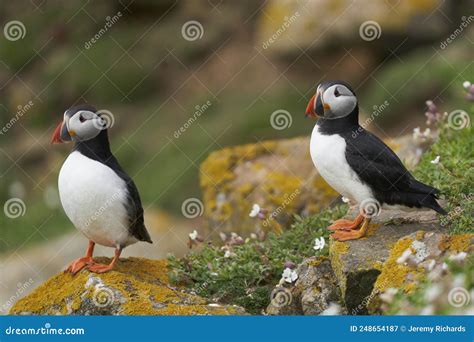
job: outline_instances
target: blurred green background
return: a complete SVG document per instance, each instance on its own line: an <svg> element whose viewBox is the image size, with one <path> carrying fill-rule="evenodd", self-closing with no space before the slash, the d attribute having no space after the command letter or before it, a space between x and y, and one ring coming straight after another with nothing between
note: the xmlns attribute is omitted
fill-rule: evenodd
<svg viewBox="0 0 474 342"><path fill-rule="evenodd" d="M328 0L300 1L146 1L1 1L0 20L4 31L0 38L0 120L4 129L0 135L0 202L2 206L9 198L18 197L26 203L26 214L15 219L0 215L0 253L6 253L50 238L73 229L62 210L57 197L57 178L60 167L72 146L49 145L50 135L66 109L72 105L87 102L113 113L116 122L110 132L112 149L123 166L136 182L147 210L160 208L180 216L181 202L192 196L199 197L198 166L211 151L227 146L269 139L279 139L310 134L313 123L304 117L305 107L320 80L343 79L353 84L359 97L363 115L369 117L377 105L389 104L369 127L383 136L407 134L415 127L424 125L425 100L432 99L441 109L448 108L463 96L461 83L473 76L473 1L408 0L404 1L340 1ZM292 119L291 127L276 131L270 124L270 115L279 108L288 111ZM15 19L25 25L20 39L8 40L5 26ZM377 22L375 38L364 39L359 30L368 20ZM197 36L187 36L186 26L196 20ZM175 133L191 119L196 118L181 134Z"/></svg>

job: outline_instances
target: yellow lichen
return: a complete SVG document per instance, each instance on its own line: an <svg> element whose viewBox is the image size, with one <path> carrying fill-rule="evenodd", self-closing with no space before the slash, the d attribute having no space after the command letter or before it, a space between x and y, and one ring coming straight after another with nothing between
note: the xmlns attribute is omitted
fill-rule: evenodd
<svg viewBox="0 0 474 342"><path fill-rule="evenodd" d="M308 264L309 265L313 267L317 267L318 266L324 261L328 260L328 258L324 256L320 256L310 261Z"/></svg>
<svg viewBox="0 0 474 342"><path fill-rule="evenodd" d="M474 238L474 234L461 234L457 235L448 236L450 235L445 235L440 242L439 246L440 250L444 251L459 252L468 252L472 250L473 246L472 242Z"/></svg>
<svg viewBox="0 0 474 342"><path fill-rule="evenodd" d="M375 234L377 230L381 227L381 224L369 224L368 229L366 235L366 237L369 237Z"/></svg>
<svg viewBox="0 0 474 342"><path fill-rule="evenodd" d="M418 280L422 277L424 273L422 269L414 268L402 263L397 263L397 259L402 255L405 250L410 249L413 239L407 237L399 240L393 247L388 258L383 265L381 274L377 279L373 288L378 292L382 292L388 288L397 288L402 289L406 292L412 291L416 286L416 280ZM413 277L408 283L407 278L410 273Z"/></svg>
<svg viewBox="0 0 474 342"><path fill-rule="evenodd" d="M425 231L421 230L419 230L416 234L416 235L415 239L417 240L421 240L423 239L425 235Z"/></svg>
<svg viewBox="0 0 474 342"><path fill-rule="evenodd" d="M349 250L349 244L345 242L341 242L331 238L330 245L329 256L330 254L331 263L334 273L339 281L340 286L341 288L341 292L344 297L345 291L345 287L346 283L343 279L342 259L343 255L347 254Z"/></svg>
<svg viewBox="0 0 474 342"><path fill-rule="evenodd" d="M88 271L84 270L73 276L68 273L60 273L43 284L30 294L16 303L11 309L10 314L28 313L43 314L67 314L81 310L85 300L91 301L96 294L94 285L86 289L85 285L90 276L97 277L107 286L120 294L120 304L116 304L120 314L127 315L184 315L233 314L237 312L234 308L208 306L203 298L186 293L180 288L173 288L168 285L168 270L166 260L151 260L140 258L121 259L114 270L103 274L92 274ZM108 263L111 259L97 257L96 262Z"/></svg>

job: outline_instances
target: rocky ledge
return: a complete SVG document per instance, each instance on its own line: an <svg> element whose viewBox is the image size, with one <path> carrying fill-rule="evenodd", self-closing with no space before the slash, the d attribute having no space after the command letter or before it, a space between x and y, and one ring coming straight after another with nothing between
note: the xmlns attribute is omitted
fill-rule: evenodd
<svg viewBox="0 0 474 342"><path fill-rule="evenodd" d="M95 274L85 270L74 276L63 272L52 277L27 296L18 301L10 310L10 314L19 315L235 315L246 314L241 307L213 303L183 290L169 285L167 262L163 260L152 260L140 258L121 259L113 271L102 274ZM107 263L111 261L106 258L96 258L96 261Z"/></svg>
<svg viewBox="0 0 474 342"><path fill-rule="evenodd" d="M274 315L316 315L330 313L357 315L384 313L383 296L388 290L408 294L416 290L420 283L428 278L428 273L438 266L446 265L443 262L460 254L466 256L474 252L474 234L449 235L444 227L440 225L435 213L431 211L406 212L395 210L385 210L373 219L366 237L356 240L341 242L330 239L330 258L308 258L297 267L298 278L295 283L277 285L273 291L271 304L267 307L267 313ZM354 207L346 217L353 218L358 212Z"/></svg>

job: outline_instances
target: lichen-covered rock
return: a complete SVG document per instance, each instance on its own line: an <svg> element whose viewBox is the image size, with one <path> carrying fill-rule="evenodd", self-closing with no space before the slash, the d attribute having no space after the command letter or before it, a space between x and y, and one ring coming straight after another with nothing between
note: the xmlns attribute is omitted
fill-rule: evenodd
<svg viewBox="0 0 474 342"><path fill-rule="evenodd" d="M450 256L461 252L470 253L474 252L474 234L449 235L440 233L433 232L417 231L398 240L390 251L390 255L384 263L380 274L375 283L368 304L370 313L380 313L381 305L381 301L380 294L389 289L395 289L408 294L413 292L417 287L426 277L428 273L434 269L435 265L441 263Z"/></svg>
<svg viewBox="0 0 474 342"><path fill-rule="evenodd" d="M380 274L384 264L389 257L392 246L402 237L419 230L441 232L447 231L437 221L435 211L417 211L409 214L398 210L382 210L378 216L373 218L369 229L368 236L357 240L352 240L345 242L330 240L330 259L341 290L342 297L349 314L368 314L367 307L374 285ZM358 208L353 208L347 217L354 218L358 213Z"/></svg>
<svg viewBox="0 0 474 342"><path fill-rule="evenodd" d="M341 302L340 292L329 259L324 257L313 257L306 260L298 266L297 272L298 278L296 282L293 286L287 286L279 285L273 290L271 302L267 308L266 313L272 315L318 315L325 311L332 304Z"/></svg>
<svg viewBox="0 0 474 342"><path fill-rule="evenodd" d="M436 36L448 29L440 15L433 13L437 7L442 5L441 0L408 0L391 3L382 1L360 0L354 3L349 0L336 1L332 0L316 0L305 2L295 0L281 1L272 0L268 2L264 10L266 15L261 16L258 31L262 44L263 49L274 52L287 53L298 53L298 47L311 48L323 48L334 43L335 39L339 41L343 40L352 42L354 46L361 45L366 40L384 39L388 37L405 34L406 27L416 23L420 17L426 17L426 25L414 34L414 39L423 39L425 35ZM366 24L359 35L361 25L370 20L370 25ZM314 13L323 14L318 16L318 20L314 20ZM366 16L370 12L370 17Z"/></svg>
<svg viewBox="0 0 474 342"><path fill-rule="evenodd" d="M318 212L329 205L338 195L317 172L311 160L309 152L309 136L287 140L267 141L251 144L226 148L211 153L201 166L200 181L203 194L206 223L204 236L211 234L215 238L219 232L235 232L244 236L262 229L267 230L272 229L272 221L268 217L272 216L282 226L286 228L295 214L307 216ZM412 139L411 135L385 141L409 167L416 165L422 153L428 146ZM249 217L249 213L254 203L268 210L266 221Z"/></svg>
<svg viewBox="0 0 474 342"><path fill-rule="evenodd" d="M217 315L244 314L244 310L236 306L227 306L211 303L201 297L190 294L179 288L169 286L167 262L163 260L152 260L140 258L121 259L114 270L103 274L95 274L84 270L73 276L68 273L60 273L48 280L27 296L19 300L10 310L10 314L49 315ZM97 261L107 263L111 261L105 258L97 258Z"/></svg>
<svg viewBox="0 0 474 342"><path fill-rule="evenodd" d="M268 141L252 144L227 148L211 153L201 166L201 176L200 181L203 192L205 213L208 223L207 227L208 233L215 232L217 227L219 232L237 232L245 235L261 229L270 229L271 224L267 221L249 217L249 213L254 202L269 211L268 217L273 213L277 221L284 226L288 224L294 214L312 214L327 206L338 194L318 175L310 159L309 150L309 142L307 138L296 138L296 139L277 141Z"/></svg>

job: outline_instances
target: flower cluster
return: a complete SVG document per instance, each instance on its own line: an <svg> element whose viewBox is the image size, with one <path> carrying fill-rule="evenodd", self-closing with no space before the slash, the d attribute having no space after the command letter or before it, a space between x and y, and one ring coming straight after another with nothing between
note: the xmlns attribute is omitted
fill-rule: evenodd
<svg viewBox="0 0 474 342"><path fill-rule="evenodd" d="M428 100L424 103L426 103L428 109L425 113L426 118L427 116L427 120L426 124L428 125L432 125L430 124L441 122L443 115L439 112L437 107L432 100Z"/></svg>
<svg viewBox="0 0 474 342"><path fill-rule="evenodd" d="M467 81L466 80L463 84L464 89L466 90L465 97L467 100L473 102L474 100L474 84L471 84L471 82Z"/></svg>

